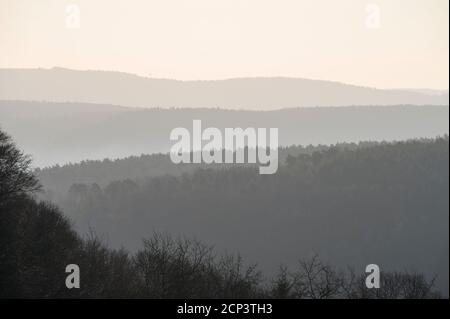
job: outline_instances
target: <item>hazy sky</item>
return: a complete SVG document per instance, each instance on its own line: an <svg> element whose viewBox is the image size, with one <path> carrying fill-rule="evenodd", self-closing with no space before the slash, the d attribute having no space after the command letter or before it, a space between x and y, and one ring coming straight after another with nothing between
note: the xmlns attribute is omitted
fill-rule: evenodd
<svg viewBox="0 0 450 319"><path fill-rule="evenodd" d="M217 79L253 76L284 76L331 80L382 88L422 88L447 89L449 85L449 7L449 0L338 0L133 0L0 0L0 67L24 67L29 68L58 66L77 69L94 69L123 71L148 76L181 79Z"/></svg>

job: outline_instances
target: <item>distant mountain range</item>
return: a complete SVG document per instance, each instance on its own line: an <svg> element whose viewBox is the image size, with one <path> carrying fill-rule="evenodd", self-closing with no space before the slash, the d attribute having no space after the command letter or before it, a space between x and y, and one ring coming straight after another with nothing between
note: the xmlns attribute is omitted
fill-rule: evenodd
<svg viewBox="0 0 450 319"><path fill-rule="evenodd" d="M119 158L135 155L168 152L172 144L169 138L171 130L176 127L185 127L192 131L192 120L201 119L203 127L216 127L222 130L227 127L279 127L279 140L280 146L319 144L327 145L342 142L377 141L389 141L433 137L449 133L449 106L371 106L298 108L271 111L247 111L204 109L144 109L105 105L78 103L54 103L11 101L0 101L0 127L9 133L25 152L33 156L33 164L40 167L49 165L71 163L87 159Z"/></svg>
<svg viewBox="0 0 450 319"><path fill-rule="evenodd" d="M34 155L34 165L43 166L76 162L87 159L120 158L127 156L169 151L171 144L169 138L170 131L177 126L191 128L193 119L201 119L204 125L222 129L226 127L279 127L279 146L330 144L345 142L396 140L433 137L449 133L448 91L441 91L421 89L382 90L327 81L287 78L246 78L211 81L183 81L147 78L124 73L100 71L78 71L60 68L47 69L0 69L0 126L9 132L27 153Z"/></svg>
<svg viewBox="0 0 450 319"><path fill-rule="evenodd" d="M60 68L50 69L0 69L0 100L15 100L61 102L74 102L110 104L139 107L158 108L214 108L260 110L270 110L286 108L314 106L388 105L448 105L449 97L448 91L443 92L428 90L385 90L344 84L336 82L295 78L241 78L212 81L179 81L175 80L147 78L125 73L101 71L79 71Z"/></svg>

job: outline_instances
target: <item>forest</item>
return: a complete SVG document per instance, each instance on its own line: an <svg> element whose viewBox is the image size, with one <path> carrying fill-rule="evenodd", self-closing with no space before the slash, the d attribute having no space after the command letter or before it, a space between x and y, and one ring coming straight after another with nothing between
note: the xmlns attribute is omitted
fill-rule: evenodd
<svg viewBox="0 0 450 319"><path fill-rule="evenodd" d="M21 152L7 134L0 130L0 297L49 298L75 297L90 298L352 298L437 298L447 293L448 277L448 137L393 143L383 143L367 147L345 148L333 147L313 152L287 156L278 173L270 177L259 175L255 167L202 168L176 176L167 175L131 180L113 181L102 187L97 184L76 184L70 187L67 194L54 203L42 199L42 188L31 166L31 159ZM380 289L370 290L364 286L365 271L358 264L376 259L384 270ZM65 286L65 265L77 263L81 270L81 288L69 290ZM273 271L263 271L269 260L276 264ZM229 252L222 249L225 243L237 250ZM283 256L292 255L295 263ZM357 261L356 256L369 258Z"/></svg>

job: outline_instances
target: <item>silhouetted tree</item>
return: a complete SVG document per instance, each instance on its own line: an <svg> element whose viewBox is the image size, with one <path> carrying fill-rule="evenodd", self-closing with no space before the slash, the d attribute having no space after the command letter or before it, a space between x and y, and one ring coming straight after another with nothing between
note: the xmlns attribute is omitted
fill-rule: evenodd
<svg viewBox="0 0 450 319"><path fill-rule="evenodd" d="M7 134L0 130L0 203L13 196L22 195L36 190L40 188L38 181L32 172L30 167L31 159L23 154L14 144L11 139Z"/></svg>
<svg viewBox="0 0 450 319"><path fill-rule="evenodd" d="M347 271L343 271L322 262L317 255L309 259L300 260L298 269L293 274L289 275L287 268L281 268L277 278L273 283L270 290L270 298L277 298L310 299L432 299L441 298L441 294L435 289L435 278L428 280L424 275L419 273L399 272L382 272L380 276L380 288L367 288L366 283L366 274L356 274L352 268L347 268Z"/></svg>
<svg viewBox="0 0 450 319"><path fill-rule="evenodd" d="M295 281L289 273L288 268L284 266L280 266L280 270L275 279L274 279L270 288L270 297L277 299L290 299L294 298L293 288Z"/></svg>

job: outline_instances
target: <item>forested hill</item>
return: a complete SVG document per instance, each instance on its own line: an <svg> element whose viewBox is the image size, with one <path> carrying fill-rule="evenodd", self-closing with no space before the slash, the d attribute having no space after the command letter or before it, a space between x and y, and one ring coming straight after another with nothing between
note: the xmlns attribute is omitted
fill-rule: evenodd
<svg viewBox="0 0 450 319"><path fill-rule="evenodd" d="M153 177L166 175L179 176L185 173L191 173L200 168L208 168L219 169L228 168L232 166L248 166L252 164L196 164L192 163L186 164L182 163L178 164L174 164L171 160L168 154L159 153L157 154L143 154L139 156L131 156L121 159L87 160L77 163L63 165L61 166L57 165L42 169L36 169L35 172L46 191L59 193L67 191L72 184L98 184L103 187L114 181L127 179L138 180L148 177ZM278 154L280 163L284 163L288 155L295 156L302 154L311 154L318 151L322 151L334 147L346 149L354 149L360 147L368 147L379 144L379 142L361 142L359 143L341 143L333 146L319 145L281 147Z"/></svg>
<svg viewBox="0 0 450 319"><path fill-rule="evenodd" d="M368 263L376 263L384 269L414 269L430 276L438 274L438 285L448 293L449 223L449 141L447 137L434 140L418 140L351 149L328 148L323 151L289 156L275 175L259 175L257 169L252 167L237 167L225 170L200 169L191 174L154 177L138 182L129 179L110 183L106 186L79 184L72 186L67 194L56 201L75 222L78 229L83 232L91 228L106 236L112 245L137 249L141 239L152 230L167 231L173 234L192 235L201 240L215 243L218 248L230 251L240 251L247 260L259 262L262 268L272 270L280 264L294 265L299 255L306 256L316 253L326 257L335 264L363 267Z"/></svg>
<svg viewBox="0 0 450 319"><path fill-rule="evenodd" d="M9 136L0 129L0 298L243 298L355 298L424 299L448 296L448 198L442 196L448 189L448 139L398 145L394 148L387 145L374 146L375 159L362 148L352 149L332 148L319 152L288 157L279 178L271 179L256 175L251 167L237 167L227 170L203 170L181 177L151 178L140 186L130 180L111 184L103 190L99 186L74 185L64 204L81 227L87 220L93 227L104 231L98 235L91 231L85 236L75 233L71 220L52 203L36 201L34 192L39 190L38 181L31 171L29 158L19 150ZM203 244L198 238L174 237L160 231L187 233L203 225L204 220L209 228L199 234L202 238L212 231L221 248ZM365 263L376 261L382 268L380 289L368 289L365 284ZM67 289L67 265L74 263L82 269L82 283L79 289ZM144 237L138 250L111 249L107 243L112 238L115 245L125 235L123 244L131 246L132 234ZM344 173L351 173L343 161L354 165L356 174L367 173L364 162L385 161L386 165L377 166L376 171L363 176L346 177ZM222 244L228 240L236 246L237 240L252 263L238 255L227 253ZM255 256L262 256L261 265L273 270L263 275L253 263ZM317 254L305 255L309 250L328 253L322 246L330 243L333 250L322 259ZM377 196L366 204L381 200L373 210L361 204L367 199L368 191ZM336 267L336 253L342 253L348 268ZM325 195L331 195L329 204L315 187L325 185ZM276 198L281 207L264 206L269 198ZM349 194L354 188L366 184L360 192L355 193L356 205ZM415 158L399 170L406 154ZM285 264L274 273L273 267L275 263ZM224 202L232 200L236 202L225 209ZM345 228L356 231L343 236ZM423 181L423 190L419 189L417 179ZM374 228L382 226L379 236ZM297 253L298 261L289 263ZM434 200L430 200L430 192L435 194ZM331 215L326 209L334 206ZM237 217L235 209L244 215ZM396 259L385 261L391 255ZM409 204L409 198L417 198Z"/></svg>

